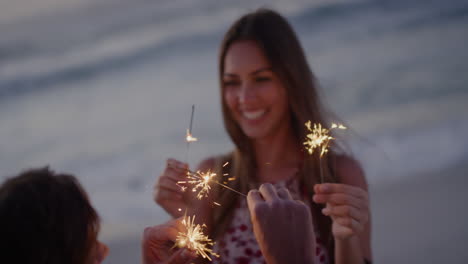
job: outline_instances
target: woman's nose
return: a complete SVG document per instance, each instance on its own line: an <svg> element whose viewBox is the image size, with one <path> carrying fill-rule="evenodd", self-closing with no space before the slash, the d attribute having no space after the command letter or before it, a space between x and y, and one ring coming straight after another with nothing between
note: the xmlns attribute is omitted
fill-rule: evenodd
<svg viewBox="0 0 468 264"><path fill-rule="evenodd" d="M239 103L243 104L248 103L254 100L255 100L256 96L255 91L252 86L248 84L244 84L239 91L238 100L239 98Z"/></svg>

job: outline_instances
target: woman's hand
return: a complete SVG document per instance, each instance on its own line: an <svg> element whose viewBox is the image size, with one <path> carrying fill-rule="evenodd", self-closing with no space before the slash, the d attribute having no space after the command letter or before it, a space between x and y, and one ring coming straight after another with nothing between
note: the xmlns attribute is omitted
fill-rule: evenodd
<svg viewBox="0 0 468 264"><path fill-rule="evenodd" d="M158 179L154 187L154 198L155 202L165 209L173 218L177 218L183 215L184 211L187 210L189 197L182 191L181 187L177 185L177 182L185 180L188 169L188 165L174 159L168 159L166 165L165 169Z"/></svg>
<svg viewBox="0 0 468 264"><path fill-rule="evenodd" d="M318 184L314 186L315 195L313 197L314 202L327 205L321 212L325 215L330 216L333 222L332 231L335 239L348 239L362 232L369 219L369 206L368 193L364 190L358 187L344 184L338 184L327 183L323 184Z"/></svg>
<svg viewBox="0 0 468 264"><path fill-rule="evenodd" d="M259 191L253 189L248 193L247 200L253 226L254 233L266 262L272 264L295 263L313 263L315 248L315 237L310 210L307 205L299 201L293 200L287 189L282 188L277 191L272 185L267 183L260 186Z"/></svg>
<svg viewBox="0 0 468 264"><path fill-rule="evenodd" d="M185 248L179 249L173 247L178 233L183 231L184 227L181 222L181 218L172 220L165 224L146 228L144 231L142 242L142 254L143 264L180 264L191 263L196 257L195 253Z"/></svg>

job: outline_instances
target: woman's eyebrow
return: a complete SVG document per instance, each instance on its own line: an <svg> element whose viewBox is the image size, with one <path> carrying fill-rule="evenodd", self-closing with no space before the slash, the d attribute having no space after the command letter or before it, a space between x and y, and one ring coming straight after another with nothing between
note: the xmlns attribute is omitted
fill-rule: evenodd
<svg viewBox="0 0 468 264"><path fill-rule="evenodd" d="M255 75L262 72L267 71L272 71L272 68L270 67L266 67L258 69L251 73L249 74L251 75Z"/></svg>
<svg viewBox="0 0 468 264"><path fill-rule="evenodd" d="M265 67L258 69L250 73L249 75L255 75L262 72L267 71L272 71L272 68L270 67ZM226 77L239 77L239 75L232 73L224 73L223 76Z"/></svg>
<svg viewBox="0 0 468 264"><path fill-rule="evenodd" d="M224 73L223 75L226 77L237 77L238 75L231 73Z"/></svg>

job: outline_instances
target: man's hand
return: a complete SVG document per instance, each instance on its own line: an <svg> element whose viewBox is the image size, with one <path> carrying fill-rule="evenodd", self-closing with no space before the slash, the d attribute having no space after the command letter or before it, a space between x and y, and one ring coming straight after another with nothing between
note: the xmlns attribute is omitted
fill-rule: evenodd
<svg viewBox="0 0 468 264"><path fill-rule="evenodd" d="M300 201L293 200L288 190L284 188L280 188L277 192L273 185L267 183L260 186L259 190L252 190L248 193L247 200L253 226L255 236L265 259L267 263L272 264L301 263L305 263L309 264L314 262L315 242L315 237L310 210L307 205Z"/></svg>

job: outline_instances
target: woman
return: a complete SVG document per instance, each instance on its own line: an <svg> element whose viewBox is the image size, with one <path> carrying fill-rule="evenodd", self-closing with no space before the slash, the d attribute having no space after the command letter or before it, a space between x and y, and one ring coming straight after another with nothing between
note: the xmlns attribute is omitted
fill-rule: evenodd
<svg viewBox="0 0 468 264"><path fill-rule="evenodd" d="M307 133L303 124L309 120L313 123L328 124L318 94L316 80L308 65L302 48L292 28L284 18L274 11L262 9L243 16L233 24L226 34L222 43L219 61L219 76L221 84L221 100L225 127L235 145L235 151L225 156L206 159L198 166L201 171L214 170L220 175L227 173L236 177L235 181L228 182L229 186L244 193L257 188L263 183L272 183L276 188L286 187L294 199L302 200L309 206L312 214L316 243L309 248L316 253L315 263L361 263L371 260L369 206L366 181L359 164L335 146L321 160L322 171L319 166L319 153L309 155L303 151L302 143ZM187 164L169 158L165 169L155 187L155 201L174 217L181 217L178 208L187 208L189 213L196 213L198 219L207 224L210 232L217 242L214 249L220 256L216 261L224 263L262 263L264 259L253 233L251 221L246 202L244 198L224 188L216 188L206 199L198 200L193 198L190 192L184 192L175 184L185 178ZM322 172L326 183L320 184ZM214 200L223 206L213 206ZM287 232L284 230L271 230L271 232ZM221 166L229 161L229 166Z"/></svg>

